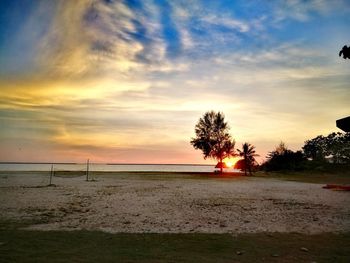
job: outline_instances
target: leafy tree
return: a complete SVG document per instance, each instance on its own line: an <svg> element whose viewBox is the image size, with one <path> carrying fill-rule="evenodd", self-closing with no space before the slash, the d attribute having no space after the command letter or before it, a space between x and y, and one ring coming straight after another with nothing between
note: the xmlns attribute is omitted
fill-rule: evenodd
<svg viewBox="0 0 350 263"><path fill-rule="evenodd" d="M255 151L255 146L254 146L249 143L245 142L246 143L242 144L242 150L238 149L236 150L238 151L240 156L243 157L244 163L244 167L245 175L247 175L247 168L248 170L250 175L252 174L251 170L252 166L256 163L255 157L259 156Z"/></svg>
<svg viewBox="0 0 350 263"><path fill-rule="evenodd" d="M331 158L333 163L338 164L346 163L350 163L350 133L332 132L328 136L324 136L320 135L310 140L307 140L302 148L306 157L314 161L325 162L327 158Z"/></svg>
<svg viewBox="0 0 350 263"><path fill-rule="evenodd" d="M235 155L234 149L235 141L231 137L229 133L229 127L227 123L224 119L224 114L220 112L209 111L204 114L199 120L195 127L195 131L196 137L191 139L191 143L195 149L199 149L202 150L204 159L208 158L212 158L220 162L224 159ZM222 165L220 170L222 174Z"/></svg>
<svg viewBox="0 0 350 263"><path fill-rule="evenodd" d="M284 170L298 170L303 168L303 165L305 161L305 157L301 151L297 151L295 152L291 150L288 149L286 145L282 142L275 148L275 150L269 153L267 157L267 161L263 164L263 167L267 170L273 171Z"/></svg>
<svg viewBox="0 0 350 263"><path fill-rule="evenodd" d="M342 162L345 163L350 164L350 132L344 133L341 139L340 145L342 145L342 147L340 151L341 153L341 157L340 157Z"/></svg>
<svg viewBox="0 0 350 263"><path fill-rule="evenodd" d="M274 151L269 152L267 158L271 158L275 155L278 154L276 155L281 155L287 151L288 149L286 145L282 140L279 144L279 145L276 146Z"/></svg>
<svg viewBox="0 0 350 263"><path fill-rule="evenodd" d="M245 160L243 159L241 159L237 161L234 166L234 169L238 169L242 171L246 170L245 169Z"/></svg>
<svg viewBox="0 0 350 263"><path fill-rule="evenodd" d="M324 161L327 155L327 138L321 135L318 136L310 140L307 140L302 148L305 155L308 158L315 161Z"/></svg>
<svg viewBox="0 0 350 263"><path fill-rule="evenodd" d="M350 163L350 133L333 132L326 137L326 151L327 157L333 158L332 159L333 163L338 164Z"/></svg>

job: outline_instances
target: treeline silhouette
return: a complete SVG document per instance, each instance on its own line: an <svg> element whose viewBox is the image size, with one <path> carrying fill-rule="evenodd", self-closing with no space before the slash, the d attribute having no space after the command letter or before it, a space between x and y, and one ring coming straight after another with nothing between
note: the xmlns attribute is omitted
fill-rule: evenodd
<svg viewBox="0 0 350 263"><path fill-rule="evenodd" d="M235 141L230 134L230 128L222 112L208 111L200 118L195 126L195 137L191 138L190 142L195 149L202 151L204 159L211 158L219 162L215 167L220 168L220 173L223 173L224 164L223 159L233 157L240 156L241 160L237 161L234 167L241 170L250 175L256 170L275 171L287 170L295 171L308 169L309 170L323 170L346 169L350 170L350 133L333 132L326 136L320 135L312 139L305 141L304 145L301 150L295 151L290 149L282 142L272 151L268 153L266 160L263 164L259 166L256 161L255 157L259 156L255 150L255 146L247 142L242 145L242 149L235 149Z"/></svg>
<svg viewBox="0 0 350 263"><path fill-rule="evenodd" d="M346 170L350 168L350 133L333 132L326 136L320 135L312 139L305 141L304 145L301 150L295 151L289 149L282 141L277 147L267 155L267 159L259 168L266 171L283 171L318 170L323 171L342 170Z"/></svg>

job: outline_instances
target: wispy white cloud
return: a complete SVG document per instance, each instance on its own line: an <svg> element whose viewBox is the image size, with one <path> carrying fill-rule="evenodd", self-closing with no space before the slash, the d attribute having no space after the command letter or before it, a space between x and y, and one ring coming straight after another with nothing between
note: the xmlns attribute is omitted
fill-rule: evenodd
<svg viewBox="0 0 350 263"><path fill-rule="evenodd" d="M217 25L224 26L228 28L236 30L240 32L247 32L251 29L250 28L249 24L240 20L229 17L219 16L212 14L209 15L204 17L203 18L202 20L212 25Z"/></svg>
<svg viewBox="0 0 350 263"><path fill-rule="evenodd" d="M288 1L283 1L278 4L275 9L274 17L276 20L276 22L287 19L294 19L299 21L304 22L310 19L314 13L322 15L327 15L333 12L344 12L344 9L349 9L350 7L349 3L345 0L337 0L333 1L321 0L311 0L307 1L299 0L286 0Z"/></svg>

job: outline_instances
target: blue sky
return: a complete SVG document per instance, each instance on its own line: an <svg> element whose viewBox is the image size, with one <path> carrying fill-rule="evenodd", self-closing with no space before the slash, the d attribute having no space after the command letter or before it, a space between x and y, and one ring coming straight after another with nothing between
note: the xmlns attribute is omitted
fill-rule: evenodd
<svg viewBox="0 0 350 263"><path fill-rule="evenodd" d="M88 158L98 161L168 163L203 163L201 153L194 150L189 143L196 121L206 110L224 111L238 148L245 141L254 144L262 157L282 140L293 149L300 148L306 139L336 130L334 120L348 115L350 62L337 57L342 45L349 44L350 1L302 0L276 1L167 1L163 0L143 1L84 0L76 1L38 1L16 0L0 2L0 87L2 91L0 113L0 139L2 146L0 160L7 161L81 161Z"/></svg>

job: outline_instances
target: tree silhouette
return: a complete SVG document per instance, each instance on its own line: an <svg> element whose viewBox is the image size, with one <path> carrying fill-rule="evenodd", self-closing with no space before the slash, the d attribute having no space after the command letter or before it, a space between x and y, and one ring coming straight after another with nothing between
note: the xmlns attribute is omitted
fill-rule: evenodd
<svg viewBox="0 0 350 263"><path fill-rule="evenodd" d="M234 166L234 169L237 169L243 171L245 170L245 160L243 159L241 159L237 161Z"/></svg>
<svg viewBox="0 0 350 263"><path fill-rule="evenodd" d="M312 139L305 141L304 145L302 148L306 157L314 161L322 162L326 162L326 158L331 158L333 162L338 164L343 163L350 163L350 133L333 132L326 136L320 135Z"/></svg>
<svg viewBox="0 0 350 263"><path fill-rule="evenodd" d="M246 143L242 144L242 150L238 149L236 150L238 151L240 156L243 157L244 163L244 167L245 175L247 175L247 168L248 170L250 175L252 174L251 169L251 168L256 162L255 157L259 156L255 151L255 146L254 146L249 143L245 142Z"/></svg>
<svg viewBox="0 0 350 263"><path fill-rule="evenodd" d="M195 131L196 137L191 139L191 143L195 149L198 149L202 150L204 159L208 158L212 158L222 163L223 159L233 156L235 156L234 148L235 142L231 137L229 133L229 127L227 123L224 119L224 114L220 112L209 111L204 114L199 120L195 127ZM224 171L221 164L220 170L221 174Z"/></svg>
<svg viewBox="0 0 350 263"><path fill-rule="evenodd" d="M303 164L306 159L302 152L298 151L294 152L294 151L288 149L285 143L281 142L280 144L276 146L275 150L268 153L266 162L261 166L266 170L268 171L289 170L297 170L302 169Z"/></svg>
<svg viewBox="0 0 350 263"><path fill-rule="evenodd" d="M302 148L304 153L306 157L314 161L325 161L325 159L327 155L327 141L326 137L320 135L312 139L305 141L304 145Z"/></svg>
<svg viewBox="0 0 350 263"><path fill-rule="evenodd" d="M346 164L344 163L350 164L350 132L345 133L337 132L338 133L334 132L329 134L326 138L327 152L328 156L332 157L333 161L333 163L340 164Z"/></svg>
<svg viewBox="0 0 350 263"><path fill-rule="evenodd" d="M271 155L273 155L277 153L277 154L281 155L287 151L288 149L287 145L282 141L275 147L275 150L271 152L269 152L268 156Z"/></svg>

